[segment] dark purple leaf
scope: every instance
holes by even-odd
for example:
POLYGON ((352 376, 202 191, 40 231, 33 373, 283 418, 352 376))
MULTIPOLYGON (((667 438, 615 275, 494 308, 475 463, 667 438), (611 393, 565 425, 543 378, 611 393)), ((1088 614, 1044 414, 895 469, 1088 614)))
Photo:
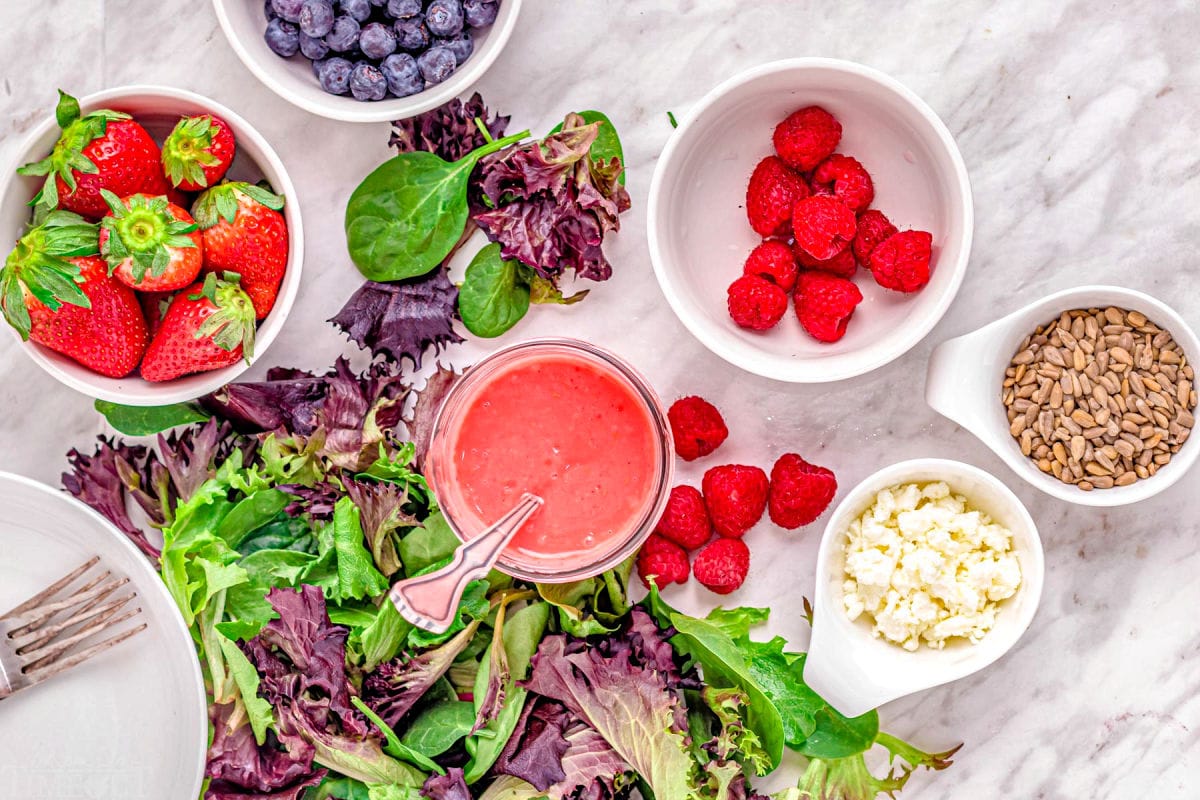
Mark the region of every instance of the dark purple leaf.
POLYGON ((326 522, 332 519, 334 507, 342 495, 342 490, 334 484, 327 481, 322 481, 311 487, 300 484, 286 484, 275 487, 281 491, 297 498, 285 507, 284 512, 293 518, 308 514, 311 519, 326 522))
POLYGON ((345 358, 339 358, 334 369, 327 377, 328 389, 319 417, 326 438, 320 452, 337 466, 356 471, 364 470, 378 456, 377 447, 384 436, 400 422, 404 395, 408 391, 399 373, 386 363, 377 363, 361 376, 355 376, 345 358))
POLYGON ((569 746, 564 733, 574 720, 563 704, 532 695, 527 701, 513 733, 493 766, 494 772, 521 778, 543 792, 567 778, 561 761, 569 746))
POLYGON ((366 542, 375 564, 382 574, 389 577, 399 570, 402 565, 396 549, 393 532, 402 527, 411 527, 419 525, 419 520, 403 511, 403 506, 407 499, 407 491, 392 482, 362 482, 344 478, 346 492, 360 512, 360 520, 366 542))
POLYGON ((212 782, 204 797, 208 800, 238 800, 256 798, 275 800, 295 800, 305 788, 319 783, 326 773, 311 764, 315 748, 303 741, 285 750, 272 735, 268 734, 268 741, 262 746, 257 745, 253 732, 242 710, 234 703, 212 706, 210 713, 213 729, 213 740, 208 752, 206 775, 212 782))
POLYGON ((440 368, 429 377, 424 388, 418 393, 412 417, 408 424, 410 440, 415 444, 415 463, 418 469, 423 469, 425 456, 428 450, 436 417, 447 394, 460 375, 451 369, 440 368))
POLYGON ((452 767, 443 775, 431 775, 426 781, 420 791, 421 796, 433 800, 472 800, 472 796, 465 782, 463 770, 457 767, 452 767))
POLYGON ((229 455, 237 444, 232 426, 214 418, 200 425, 194 425, 181 430, 172 430, 168 436, 158 435, 158 451, 166 471, 170 477, 176 500, 188 501, 200 486, 214 474, 216 466, 229 455))
POLYGON ((72 471, 63 473, 61 480, 66 490, 107 518, 124 533, 150 558, 157 559, 161 553, 147 538, 146 534, 133 523, 128 514, 127 503, 128 492, 140 489, 150 483, 146 447, 128 445, 117 439, 110 440, 100 435, 98 445, 92 456, 86 456, 73 448, 67 456, 72 471))
POLYGON ((381 283, 368 281, 357 290, 338 314, 330 321, 361 347, 370 350, 374 356, 388 358, 397 363, 407 358, 419 369, 424 351, 431 345, 437 353, 444 345, 462 342, 463 338, 454 331, 453 322, 457 315, 458 289, 450 281, 445 268, 440 267, 423 276, 398 282, 381 283))
POLYGON ((438 108, 410 118, 393 122, 393 130, 388 144, 401 152, 424 151, 431 152, 448 161, 456 161, 487 142, 475 122, 477 118, 484 123, 493 139, 502 138, 510 117, 497 115, 489 122, 487 109, 477 91, 465 103, 456 97, 438 108))
POLYGON ((232 383, 200 399, 201 405, 216 417, 229 421, 235 428, 245 433, 258 433, 282 430, 303 436, 312 435, 319 423, 318 416, 327 388, 327 378, 300 371, 275 368, 268 372, 266 381, 257 382, 232 383))
POLYGON ((363 701, 391 727, 395 728, 400 721, 434 683, 445 674, 456 658, 467 646, 478 627, 479 621, 475 620, 453 638, 436 648, 424 651, 417 657, 402 656, 381 665, 363 681, 363 701))

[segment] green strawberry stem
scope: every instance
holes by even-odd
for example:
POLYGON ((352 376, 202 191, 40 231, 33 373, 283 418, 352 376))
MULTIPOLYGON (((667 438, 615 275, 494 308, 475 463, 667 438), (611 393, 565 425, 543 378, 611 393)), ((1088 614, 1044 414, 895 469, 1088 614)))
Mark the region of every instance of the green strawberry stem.
POLYGON ((238 203, 237 194, 241 194, 268 208, 278 211, 284 207, 285 197, 272 192, 269 186, 237 181, 227 181, 205 190, 196 200, 193 206, 193 215, 201 230, 206 230, 215 225, 222 219, 232 224, 236 216, 238 203))
POLYGON ((256 328, 256 317, 252 301, 240 285, 240 274, 227 272, 221 277, 212 272, 207 276, 200 294, 188 296, 190 300, 198 300, 202 297, 207 298, 217 309, 206 319, 194 334, 197 339, 208 338, 221 350, 232 351, 241 345, 244 358, 248 364, 252 358, 256 328))
POLYGON ((164 170, 172 183, 176 187, 185 182, 202 186, 208 185, 203 167, 219 165, 220 159, 210 152, 214 137, 218 131, 211 115, 183 117, 163 143, 161 154, 164 170))
POLYGON ((140 282, 148 270, 153 277, 162 276, 171 262, 171 248, 193 248, 197 245, 187 234, 197 231, 197 224, 177 220, 169 209, 167 198, 133 195, 124 202, 109 190, 102 189, 101 194, 111 211, 99 224, 109 233, 102 250, 112 272, 127 259, 132 258, 132 271, 135 281, 140 282))
POLYGON ((55 176, 60 177, 70 192, 75 190, 76 183, 73 171, 93 175, 99 171, 92 161, 82 154, 82 150, 92 141, 105 135, 109 120, 131 119, 129 114, 105 109, 97 110, 82 116, 78 101, 73 97, 59 90, 59 101, 56 108, 56 120, 62 131, 50 155, 41 161, 26 164, 17 169, 18 174, 29 176, 47 176, 42 188, 29 203, 37 214, 45 214, 57 207, 59 198, 55 176))
POLYGON ((84 282, 80 268, 67 259, 74 257, 95 256, 98 252, 98 226, 87 222, 79 215, 66 211, 56 210, 49 213, 41 224, 30 229, 17 243, 0 270, 0 304, 5 318, 18 332, 24 341, 29 339, 31 320, 25 301, 25 291, 55 312, 65 304, 91 308, 90 300, 78 285, 84 282))

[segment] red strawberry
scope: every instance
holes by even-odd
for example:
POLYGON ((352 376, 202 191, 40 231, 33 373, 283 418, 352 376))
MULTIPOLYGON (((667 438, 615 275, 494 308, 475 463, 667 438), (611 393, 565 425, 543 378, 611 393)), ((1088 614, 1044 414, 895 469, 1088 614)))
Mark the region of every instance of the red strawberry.
POLYGON ((106 190, 101 190, 111 210, 101 222, 99 239, 100 249, 115 277, 132 288, 152 292, 169 291, 185 287, 196 279, 203 263, 202 239, 195 222, 186 210, 168 202, 166 198, 136 194, 122 200, 106 190))
POLYGON ((155 336, 160 328, 167 309, 175 295, 170 292, 138 292, 137 297, 142 309, 151 339, 155 336))
POLYGON ((795 204, 809 195, 809 188, 801 176, 795 173, 779 158, 771 156, 759 161, 749 180, 746 199, 746 212, 752 229, 762 236, 786 234, 795 204))
POLYGON ((814 270, 800 275, 795 296, 796 311, 802 326, 813 338, 823 342, 836 342, 844 336, 848 322, 863 297, 858 287, 850 280, 814 270))
POLYGON ((197 283, 182 291, 174 298, 145 354, 141 369, 142 377, 151 382, 167 381, 184 375, 227 367, 244 357, 248 360, 252 357, 255 323, 252 303, 233 275, 224 280, 210 273, 203 283, 197 283))
POLYGON ((158 148, 146 130, 125 113, 105 109, 92 111, 82 117, 77 99, 61 92, 55 115, 62 132, 50 155, 41 161, 24 165, 17 170, 20 175, 47 176, 42 188, 31 203, 42 213, 58 208, 69 210, 94 220, 101 218, 109 209, 99 191, 106 189, 121 197, 138 192, 150 185, 154 175, 160 173, 158 148))
POLYGON ((154 196, 165 196, 169 202, 184 208, 191 208, 191 199, 177 188, 172 185, 165 175, 160 172, 156 172, 149 184, 141 189, 142 194, 154 196))
POLYGON ((173 185, 184 191, 199 191, 215 184, 225 175, 233 160, 236 148, 233 134, 227 123, 212 114, 181 118, 174 129, 163 142, 161 159, 163 170, 173 185))
POLYGON ((104 261, 96 256, 98 249, 97 226, 70 212, 52 210, 42 224, 32 229, 21 238, 0 272, 0 300, 5 318, 22 336, 65 355, 97 373, 114 378, 122 378, 135 370, 146 348, 147 329, 134 292, 109 276, 104 261))
POLYGON ((192 209, 203 235, 206 272, 235 272, 240 275, 242 287, 252 300, 258 320, 265 318, 273 308, 287 264, 289 248, 288 228, 281 212, 285 199, 260 186, 241 182, 227 182, 206 190, 196 201, 192 209))

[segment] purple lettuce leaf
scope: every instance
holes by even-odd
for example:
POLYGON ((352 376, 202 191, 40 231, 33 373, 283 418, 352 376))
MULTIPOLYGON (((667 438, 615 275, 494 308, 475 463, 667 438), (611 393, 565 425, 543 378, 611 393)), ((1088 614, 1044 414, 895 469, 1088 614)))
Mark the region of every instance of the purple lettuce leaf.
POLYGON ((570 797, 576 800, 613 800, 630 795, 635 785, 631 766, 623 760, 601 735, 589 726, 576 720, 566 733, 567 749, 563 755, 561 764, 566 777, 548 789, 547 796, 552 797, 570 797))
POLYGON ((618 159, 602 165, 590 158, 589 151, 597 137, 600 123, 586 124, 577 114, 569 114, 561 131, 537 142, 513 146, 481 159, 474 177, 472 219, 492 241, 500 244, 502 258, 517 260, 532 268, 542 277, 554 282, 567 270, 573 270, 576 276, 602 282, 611 276, 612 267, 601 249, 605 234, 619 229, 619 215, 630 207, 630 197, 619 181, 622 168, 618 159))
POLYGON ((562 760, 569 746, 565 733, 575 720, 561 703, 533 695, 526 703, 512 734, 492 769, 496 774, 505 774, 520 778, 543 792, 567 778, 562 760))
POLYGON ((148 454, 145 447, 127 445, 123 441, 100 436, 98 445, 93 455, 87 456, 73 448, 67 456, 72 471, 62 473, 62 484, 68 492, 94 509, 113 523, 146 555, 157 560, 161 552, 148 539, 143 531, 134 524, 129 515, 127 505, 128 492, 150 483, 147 465, 148 454))
POLYGON ((424 352, 432 345, 436 354, 443 346, 465 341, 454 329, 453 322, 457 315, 458 289, 452 284, 444 267, 440 267, 425 275, 402 281, 383 283, 368 281, 358 289, 331 322, 362 348, 370 350, 373 356, 387 358, 398 364, 406 357, 416 368, 420 368, 424 352))
POLYGON ((420 790, 420 795, 431 800, 472 800, 472 796, 465 782, 463 770, 458 767, 451 767, 442 775, 431 775, 420 790))
POLYGON ((318 416, 326 395, 328 379, 304 371, 280 368, 269 369, 265 381, 232 383, 200 399, 201 405, 215 416, 231 423, 237 430, 251 434, 283 430, 302 436, 310 436, 319 424, 318 416))
POLYGON ((496 115, 488 122, 488 111, 480 95, 477 91, 465 102, 456 98, 437 108, 404 120, 395 120, 389 144, 400 152, 424 151, 431 152, 448 161, 456 161, 486 143, 486 139, 475 122, 476 118, 484 123, 493 139, 502 138, 511 117, 496 115))
POLYGON ((320 453, 337 466, 354 471, 364 471, 378 456, 378 445, 401 420, 404 398, 408 390, 399 373, 386 363, 376 363, 361 376, 355 376, 345 358, 339 358, 333 371, 329 373, 327 393, 319 417, 325 438, 320 453))
POLYGON ((425 651, 414 657, 405 655, 382 664, 363 681, 362 700, 390 727, 394 728, 433 684, 447 672, 457 656, 466 648, 479 626, 479 620, 473 620, 459 633, 439 647, 425 651))
POLYGON ((244 455, 249 455, 255 444, 253 440, 246 440, 236 436, 232 426, 226 422, 211 419, 201 425, 171 431, 167 436, 158 434, 158 453, 165 469, 170 478, 174 502, 185 502, 190 499, 204 482, 214 475, 217 465, 230 455, 234 449, 241 446, 244 455))
POLYGON ((307 514, 312 520, 328 522, 332 520, 335 504, 343 494, 342 488, 329 481, 321 481, 312 486, 300 484, 282 484, 275 488, 296 498, 284 508, 285 513, 292 517, 299 517, 307 514))
POLYGON ((407 424, 410 441, 414 442, 415 450, 414 462, 418 469, 423 469, 425 456, 428 451, 436 418, 443 401, 450 389, 461 375, 453 370, 439 367, 427 380, 425 387, 418 392, 412 415, 407 424))
POLYGON ((312 762, 314 748, 305 743, 284 750, 269 733, 267 744, 259 746, 245 715, 236 703, 212 706, 210 713, 213 730, 213 741, 209 748, 205 775, 212 780, 205 795, 206 800, 249 800, 253 798, 276 800, 296 800, 306 788, 320 782, 326 774, 325 770, 315 768, 312 762))
POLYGON ((408 491, 392 482, 367 482, 344 478, 346 492, 360 512, 360 522, 368 549, 376 566, 384 576, 392 576, 402 567, 393 533, 400 528, 417 526, 420 522, 415 517, 404 512, 403 507, 408 498, 408 491))

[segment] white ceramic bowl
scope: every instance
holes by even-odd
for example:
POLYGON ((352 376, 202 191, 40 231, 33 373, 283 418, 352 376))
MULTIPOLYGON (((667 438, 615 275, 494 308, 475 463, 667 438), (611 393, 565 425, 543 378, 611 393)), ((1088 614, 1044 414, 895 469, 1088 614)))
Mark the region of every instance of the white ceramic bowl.
POLYGON ((1084 286, 1052 294, 973 332, 942 343, 932 352, 928 367, 925 391, 926 402, 936 411, 967 429, 1003 459, 1022 479, 1051 496, 1077 504, 1102 507, 1125 505, 1149 498, 1176 483, 1200 457, 1200 447, 1190 437, 1168 463, 1147 479, 1139 480, 1129 486, 1084 491, 1040 471, 1034 461, 1021 454, 1018 441, 1010 435, 1008 419, 1001 398, 1004 373, 1023 339, 1037 327, 1058 317, 1064 310, 1113 306, 1143 312, 1149 320, 1168 330, 1192 363, 1200 354, 1200 341, 1185 320, 1169 306, 1142 292, 1113 286, 1084 286))
POLYGON ((263 38, 266 25, 262 0, 212 0, 221 27, 238 57, 252 73, 278 95, 306 111, 328 118, 351 122, 377 122, 407 118, 442 105, 472 87, 491 66, 505 46, 517 22, 522 0, 502 0, 498 15, 492 25, 476 32, 473 53, 464 66, 457 70, 444 82, 415 95, 372 102, 361 102, 348 95, 332 95, 323 90, 313 73, 311 61, 299 54, 286 59, 272 52, 263 38))
POLYGON ((881 72, 850 62, 817 57, 767 63, 724 82, 701 100, 668 142, 655 170, 649 197, 648 239, 653 266, 666 298, 679 318, 705 346, 731 363, 760 375, 788 382, 813 383, 846 379, 880 367, 905 353, 932 329, 956 295, 967 266, 973 232, 973 208, 967 171, 950 133, 929 106, 906 87, 881 72), (749 226, 744 209, 746 185, 756 163, 771 153, 773 128, 791 112, 813 103, 824 107, 842 122, 843 137, 837 151, 858 158, 874 177, 875 204, 899 227, 931 231, 934 241, 933 279, 918 294, 904 295, 882 289, 860 268, 856 281, 864 295, 844 339, 825 345, 807 336, 790 310, 779 325, 763 334, 741 329, 728 318, 726 288, 741 273, 747 253, 762 240, 749 226))
POLYGON ((939 459, 916 459, 888 466, 862 481, 839 504, 827 524, 818 553, 813 629, 804 671, 805 682, 847 717, 854 717, 891 700, 967 676, 996 661, 1016 643, 1032 621, 1040 599, 1044 576, 1043 550, 1036 526, 1019 499, 997 478, 973 466, 956 461, 939 459), (870 621, 864 616, 852 622, 845 613, 842 598, 844 571, 843 545, 849 523, 872 505, 878 491, 898 484, 935 482, 946 481, 953 493, 965 496, 970 504, 1013 532, 1013 548, 1021 566, 1022 582, 1015 596, 1001 603, 995 625, 977 645, 955 638, 941 651, 922 646, 914 653, 872 635, 870 621))
MULTIPOLYGON (((294 187, 276 152, 247 121, 227 107, 195 93, 163 86, 135 85, 106 90, 79 99, 83 113, 105 107, 131 113, 160 143, 183 114, 213 113, 227 121, 235 137, 237 152, 227 178, 252 182, 265 178, 276 192, 285 196, 284 216, 289 230, 289 259, 274 309, 258 326, 253 361, 262 357, 283 327, 299 290, 303 257, 303 236, 301 214, 294 187)), ((38 365, 67 386, 95 398, 136 406, 155 406, 191 400, 208 393, 237 378, 248 366, 244 360, 226 368, 183 377, 169 382, 150 383, 135 375, 120 379, 104 377, 51 350, 30 342, 21 347, 38 365)), ((43 178, 17 176, 16 167, 42 158, 51 150, 60 132, 52 112, 34 128, 3 174, 3 188, 0 192, 0 228, 6 241, 16 241, 30 218, 28 202, 40 188, 43 178)), ((14 336, 18 335, 8 325, 0 322, 14 336)))

